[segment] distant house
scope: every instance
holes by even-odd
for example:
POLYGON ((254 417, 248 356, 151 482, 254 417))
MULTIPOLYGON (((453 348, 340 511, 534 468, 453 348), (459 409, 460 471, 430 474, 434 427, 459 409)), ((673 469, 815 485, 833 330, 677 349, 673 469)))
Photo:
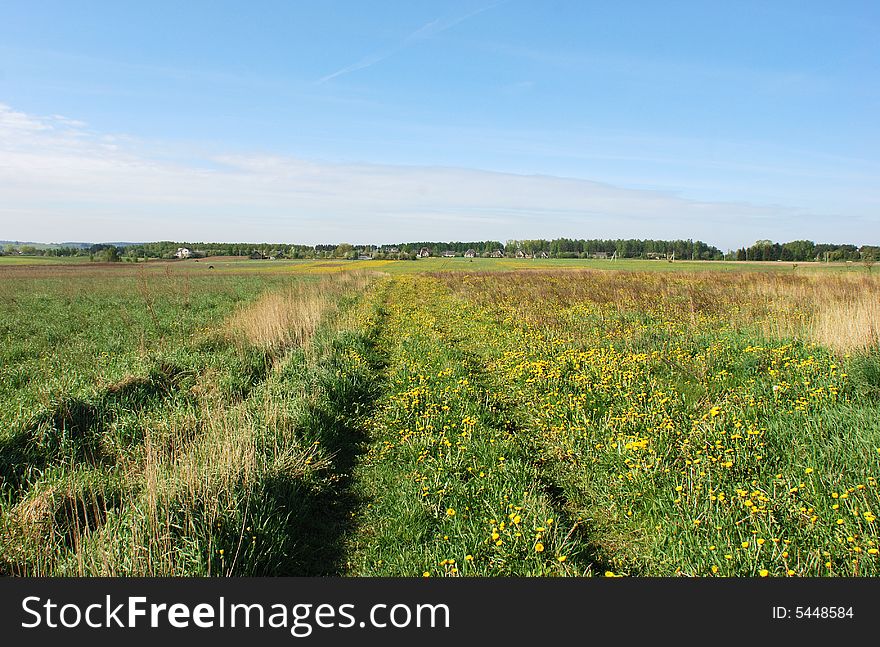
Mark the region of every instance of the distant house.
POLYGON ((653 260, 657 260, 664 259, 666 255, 656 252, 648 252, 646 255, 647 259, 653 260))
POLYGON ((419 251, 417 255, 420 258, 430 257, 432 255, 431 254, 430 250, 426 247, 422 247, 419 251))
POLYGON ((398 247, 392 247, 388 249, 388 253, 394 254, 398 254, 400 251, 398 247))
POLYGON ((608 253, 603 251, 599 252, 596 252, 591 256, 595 259, 607 259, 608 257, 608 253))
POLYGON ((464 254, 465 259, 466 258, 474 258, 476 255, 476 251, 473 249, 468 249, 464 254))
POLYGON ((504 256, 503 252, 499 249, 497 249, 492 252, 491 251, 490 257, 495 258, 501 258, 504 256))
POLYGON ((447 250, 442 253, 443 258, 452 258, 456 256, 455 252, 451 250, 447 250))
POLYGON ((358 256, 358 260, 372 260, 372 255, 364 254, 359 254, 358 256))
POLYGON ((261 251, 255 250, 249 255, 249 259, 254 260, 262 260, 266 259, 266 257, 261 251))
POLYGON ((536 255, 536 258, 540 258, 545 259, 549 258, 549 254, 545 251, 541 251, 540 253, 536 255))
POLYGON ((524 250, 517 250, 516 254, 515 255, 516 258, 526 258, 526 256, 525 252, 522 251, 524 250))
POLYGON ((188 248, 182 247, 177 250, 174 256, 177 258, 182 259, 190 258, 193 256, 193 252, 188 248))

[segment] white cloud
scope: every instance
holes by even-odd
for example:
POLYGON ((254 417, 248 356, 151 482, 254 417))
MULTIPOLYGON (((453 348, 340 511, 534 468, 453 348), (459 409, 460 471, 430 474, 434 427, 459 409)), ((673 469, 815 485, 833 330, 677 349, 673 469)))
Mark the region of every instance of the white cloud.
POLYGON ((132 138, 92 133, 80 122, 62 117, 34 117, 0 104, 0 238, 51 241, 74 240, 263 240, 311 243, 347 241, 383 242, 430 239, 469 240, 568 236, 581 237, 698 238, 722 247, 734 246, 764 237, 783 239, 820 236, 823 220, 788 207, 688 200, 674 193, 629 189, 583 179, 495 172, 463 168, 330 163, 267 155, 216 155, 193 162, 191 152, 184 161, 156 159, 132 138))

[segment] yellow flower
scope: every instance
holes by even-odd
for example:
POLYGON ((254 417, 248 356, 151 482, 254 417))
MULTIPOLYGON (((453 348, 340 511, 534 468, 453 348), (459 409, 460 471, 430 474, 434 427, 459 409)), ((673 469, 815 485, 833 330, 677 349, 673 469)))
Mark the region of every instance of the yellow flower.
POLYGON ((446 515, 452 517, 450 516, 454 516, 456 513, 456 512, 453 508, 448 508, 446 511, 446 515))
POLYGON ((769 571, 766 569, 760 569, 759 572, 760 577, 766 577, 769 575, 769 571))
MULTIPOLYGON (((564 556, 559 556, 557 557, 557 561, 561 563, 566 561, 567 559, 567 557, 563 555, 564 556)), ((876 552, 877 552, 876 549, 872 549, 876 552)))
POLYGON ((749 542, 747 541, 745 541, 741 543, 741 547, 744 548, 748 548, 749 546, 749 542))
POLYGON ((473 561, 474 557, 472 555, 468 554, 469 555, 466 555, 464 559, 469 562, 473 561))
POLYGON ((813 472, 814 471, 813 468, 809 467, 804 470, 805 475, 806 474, 809 474, 813 472))
POLYGON ((535 552, 539 553, 544 551, 544 547, 543 543, 537 542, 534 548, 535 552))

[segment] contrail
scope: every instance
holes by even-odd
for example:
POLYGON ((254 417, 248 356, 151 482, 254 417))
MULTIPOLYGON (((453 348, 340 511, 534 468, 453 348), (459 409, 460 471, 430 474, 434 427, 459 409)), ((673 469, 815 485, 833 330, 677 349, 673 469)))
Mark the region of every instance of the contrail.
POLYGON ((503 4, 509 0, 500 0, 456 18, 445 21, 438 19, 432 20, 409 34, 394 46, 383 51, 371 54, 354 63, 339 69, 315 82, 319 85, 345 74, 369 67, 390 57, 415 42, 428 39, 494 7, 503 4))

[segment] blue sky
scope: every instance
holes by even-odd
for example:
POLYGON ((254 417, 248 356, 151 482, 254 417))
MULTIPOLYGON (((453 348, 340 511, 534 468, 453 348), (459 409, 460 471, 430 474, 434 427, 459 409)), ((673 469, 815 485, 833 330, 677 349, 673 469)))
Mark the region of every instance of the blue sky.
POLYGON ((880 244, 880 4, 873 2, 622 2, 452 0, 445 2, 4 2, 0 7, 0 238, 38 240, 217 240, 315 242, 557 237, 694 237, 727 249, 765 238, 880 244))

